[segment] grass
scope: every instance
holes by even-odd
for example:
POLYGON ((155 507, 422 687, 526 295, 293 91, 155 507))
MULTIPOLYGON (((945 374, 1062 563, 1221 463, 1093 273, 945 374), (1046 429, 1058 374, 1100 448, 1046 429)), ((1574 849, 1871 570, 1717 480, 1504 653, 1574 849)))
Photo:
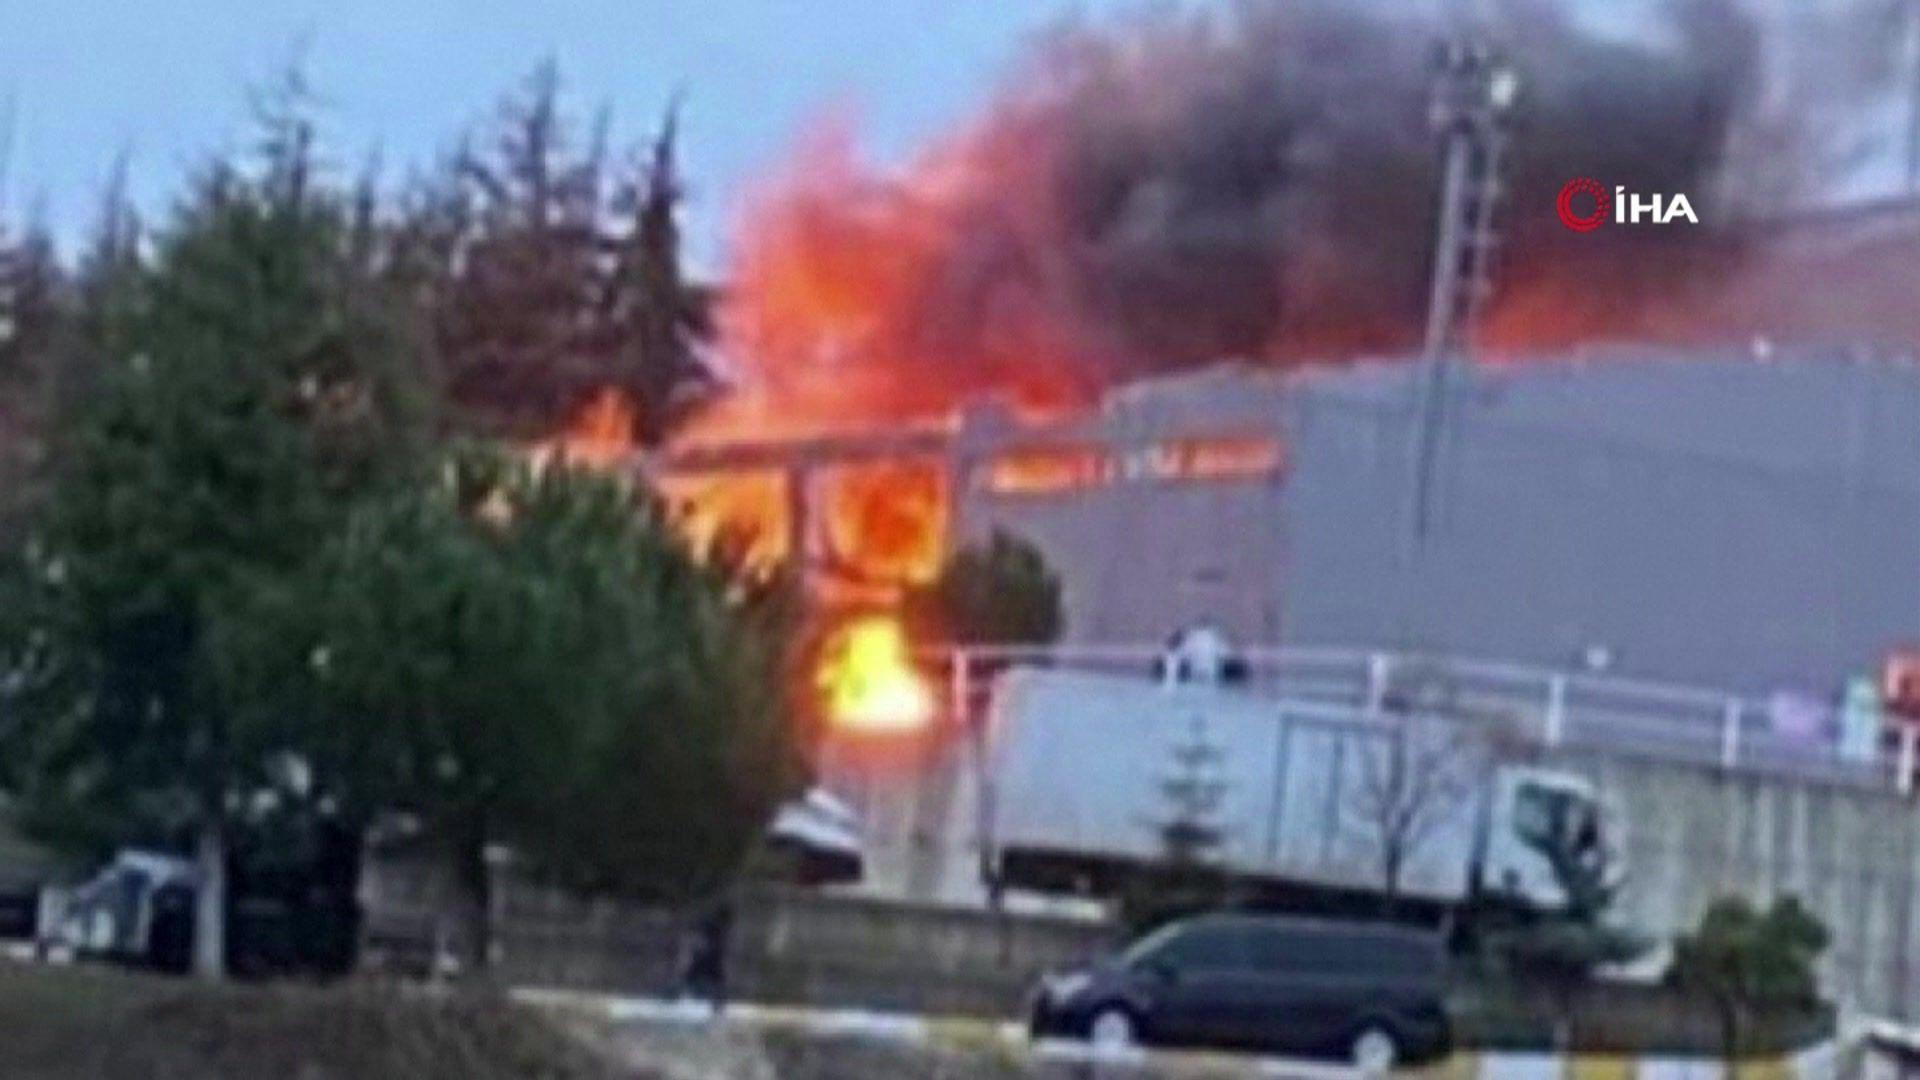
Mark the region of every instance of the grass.
POLYGON ((326 987, 298 985, 211 985, 111 969, 0 964, 0 1077, 23 1080, 87 1077, 103 1080, 378 1080, 382 1078, 592 1080, 622 1075, 600 1053, 542 1016, 488 995, 468 994, 433 997, 365 983, 326 987))

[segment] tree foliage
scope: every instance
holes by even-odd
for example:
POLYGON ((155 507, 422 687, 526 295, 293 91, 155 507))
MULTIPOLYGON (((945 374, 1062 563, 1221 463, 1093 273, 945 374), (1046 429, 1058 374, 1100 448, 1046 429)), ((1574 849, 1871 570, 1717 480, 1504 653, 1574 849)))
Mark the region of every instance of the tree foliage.
POLYGON ((949 556, 933 583, 908 595, 908 617, 932 639, 968 645, 1013 644, 1046 644, 1055 641, 1064 629, 1061 584, 1036 545, 1005 531, 995 530, 986 543, 961 547, 949 556))
POLYGON ((1164 806, 1160 814, 1146 823, 1153 831, 1159 847, 1159 856, 1130 875, 1121 892, 1121 918, 1131 934, 1144 932, 1170 921, 1218 907, 1229 898, 1230 875, 1219 859, 1229 835, 1221 814, 1228 791, 1223 749, 1210 734, 1201 714, 1189 716, 1186 735, 1170 747, 1168 769, 1158 782, 1164 806))
MULTIPOLYGON (((732 872, 780 799, 792 793, 800 777, 787 702, 787 592, 776 582, 744 577, 687 552, 658 509, 619 480, 557 464, 541 467, 471 450, 456 456, 443 477, 425 491, 368 509, 323 556, 307 586, 286 609, 295 632, 282 657, 305 667, 292 681, 305 701, 321 779, 351 805, 416 814, 442 846, 475 911, 486 908, 488 847, 505 846, 529 872, 581 890, 676 902, 706 894, 732 872)), ((484 929, 474 924, 468 941, 484 959, 484 929)))
POLYGON ((300 787, 304 806, 349 832, 397 810, 426 822, 477 891, 488 847, 509 846, 530 871, 578 888, 672 901, 709 891, 727 875, 800 774, 787 707, 794 596, 783 578, 752 575, 720 553, 687 552, 655 506, 623 482, 495 453, 435 449, 449 429, 511 438, 552 436, 588 397, 611 389, 630 405, 635 437, 660 438, 701 398, 708 297, 680 268, 675 114, 645 151, 615 161, 601 134, 575 145, 549 66, 503 111, 491 145, 461 152, 446 173, 390 204, 370 177, 349 191, 321 168, 297 75, 261 109, 257 154, 208 167, 158 231, 145 231, 113 186, 96 240, 69 273, 35 235, 0 235, 0 783, 37 835, 94 854, 131 841, 177 847, 194 836, 217 904, 226 832, 264 791, 300 787), (18 499, 26 475, 48 478, 44 498, 18 499))
POLYGON ((0 219, 0 551, 18 547, 31 513, 43 497, 61 385, 61 348, 72 321, 71 282, 55 256, 50 238, 37 227, 13 236, 0 219))
POLYGON ((1788 895, 1761 912, 1741 897, 1725 897, 1708 906, 1695 929, 1676 940, 1667 979, 1670 983, 1713 1003, 1721 1022, 1724 1054, 1729 1062, 1740 1055, 1750 1034, 1754 1012, 1768 1006, 1806 1006, 1818 1003, 1819 991, 1816 963, 1831 941, 1827 927, 1795 898, 1788 895))
POLYGON ((629 436, 650 443, 665 437, 710 388, 710 373, 696 355, 710 332, 708 292, 685 279, 676 217, 685 193, 677 162, 677 119, 671 108, 652 146, 624 157, 609 151, 604 117, 585 140, 560 107, 558 72, 550 62, 536 70, 520 93, 508 99, 478 145, 463 147, 444 172, 419 190, 398 228, 417 293, 431 320, 456 420, 472 433, 542 439, 563 428, 597 395, 613 389, 631 410, 629 436))
POLYGON ((424 414, 403 325, 346 244, 344 202, 315 174, 303 120, 274 116, 269 149, 251 170, 220 164, 206 173, 143 267, 119 270, 93 342, 113 348, 96 388, 62 421, 72 440, 26 569, 32 601, 32 686, 21 714, 30 822, 69 841, 105 844, 193 831, 215 871, 229 805, 258 778, 270 703, 249 695, 240 677, 260 639, 247 618, 262 591, 301 569, 356 501, 404 478, 412 465, 424 414))

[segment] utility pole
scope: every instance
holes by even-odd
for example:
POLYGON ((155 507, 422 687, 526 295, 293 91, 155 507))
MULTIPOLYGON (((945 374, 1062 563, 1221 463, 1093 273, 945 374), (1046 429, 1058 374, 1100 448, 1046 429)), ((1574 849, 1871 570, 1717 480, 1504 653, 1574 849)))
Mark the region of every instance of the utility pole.
POLYGON ((1519 88, 1517 74, 1487 48, 1463 38, 1443 45, 1431 113, 1432 124, 1441 138, 1442 165, 1434 261, 1420 368, 1417 375, 1407 542, 1403 633, 1412 634, 1423 552, 1433 523, 1437 466, 1454 384, 1460 368, 1474 348, 1479 319, 1491 288, 1490 273, 1498 241, 1495 218, 1502 192, 1501 171, 1508 138, 1507 121, 1519 88))
POLYGON ((1920 194, 1920 0, 1900 0, 1905 17, 1912 83, 1909 104, 1907 141, 1906 188, 1908 194, 1920 194))

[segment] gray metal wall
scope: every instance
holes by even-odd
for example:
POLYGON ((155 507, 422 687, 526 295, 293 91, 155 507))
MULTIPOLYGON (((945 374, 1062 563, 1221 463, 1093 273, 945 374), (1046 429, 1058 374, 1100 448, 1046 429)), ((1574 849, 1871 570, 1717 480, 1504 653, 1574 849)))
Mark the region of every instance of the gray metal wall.
POLYGON ((1134 388, 1108 404, 1103 430, 1128 434, 1267 425, 1287 438, 1289 465, 1280 483, 1137 484, 1045 497, 965 496, 961 515, 970 533, 1001 524, 1035 538, 1066 578, 1070 639, 1081 641, 1159 641, 1180 622, 1211 615, 1247 642, 1422 648, 1563 667, 1600 647, 1618 673, 1755 693, 1791 688, 1830 693, 1851 673, 1874 674, 1888 649, 1920 640, 1920 371, 1911 363, 1820 353, 1760 361, 1749 355, 1638 355, 1590 361, 1547 360, 1476 372, 1458 389, 1438 464, 1438 518, 1419 564, 1411 564, 1407 522, 1412 467, 1412 367, 1385 362, 1286 377, 1232 370, 1134 388))
POLYGON ((1756 693, 1786 687, 1831 692, 1849 673, 1875 673, 1887 650, 1920 637, 1920 374, 1910 365, 1821 357, 1763 364, 1745 357, 1538 365, 1477 379, 1460 393, 1439 462, 1439 513, 1426 554, 1408 575, 1400 516, 1411 471, 1403 381, 1392 377, 1302 380, 1288 403, 1296 466, 1288 484, 1284 520, 1290 558, 1282 581, 1284 633, 1293 640, 1371 642, 1401 638, 1453 652, 1558 665, 1571 665, 1592 646, 1605 649, 1618 672, 1756 693), (1417 606, 1407 622, 1388 597, 1412 576, 1417 606))

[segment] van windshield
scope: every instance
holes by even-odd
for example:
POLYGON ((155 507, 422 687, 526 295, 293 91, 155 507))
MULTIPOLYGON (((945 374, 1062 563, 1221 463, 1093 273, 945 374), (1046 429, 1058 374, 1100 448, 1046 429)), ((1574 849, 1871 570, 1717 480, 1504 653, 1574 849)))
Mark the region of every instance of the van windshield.
POLYGON ((1121 954, 1121 962, 1128 967, 1134 967, 1150 960, 1166 949, 1169 944, 1181 936, 1188 928, 1178 924, 1170 924, 1153 931, 1135 942, 1121 954))
POLYGON ((1149 935, 1123 954, 1123 962, 1131 968, 1147 964, 1181 970, 1226 970, 1251 966, 1254 962, 1250 950, 1250 929, 1239 925, 1210 923, 1173 925, 1149 935))

